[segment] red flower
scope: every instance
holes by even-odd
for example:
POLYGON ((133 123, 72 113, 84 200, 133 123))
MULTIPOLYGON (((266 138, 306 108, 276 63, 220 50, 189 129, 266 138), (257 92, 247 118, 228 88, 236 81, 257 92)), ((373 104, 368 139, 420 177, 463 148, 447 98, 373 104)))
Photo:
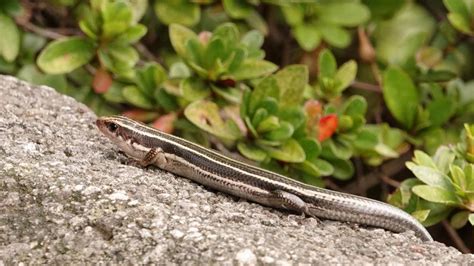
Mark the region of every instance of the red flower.
POLYGON ((338 118, 336 114, 330 114, 325 116, 324 116, 319 120, 318 129, 319 135, 318 133, 318 138, 320 142, 321 142, 329 138, 334 134, 337 129, 338 125, 338 118))

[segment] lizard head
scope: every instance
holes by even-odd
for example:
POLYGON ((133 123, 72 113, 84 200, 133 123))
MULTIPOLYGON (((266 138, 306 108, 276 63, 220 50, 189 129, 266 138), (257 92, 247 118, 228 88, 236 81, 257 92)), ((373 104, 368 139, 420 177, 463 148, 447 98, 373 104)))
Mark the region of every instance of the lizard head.
POLYGON ((138 160, 143 159, 147 152, 151 149, 141 137, 139 133, 141 128, 147 127, 141 123, 137 122, 125 117, 121 116, 108 116, 106 117, 100 117, 96 120, 96 124, 99 130, 108 138, 115 144, 124 152, 129 156, 138 160))

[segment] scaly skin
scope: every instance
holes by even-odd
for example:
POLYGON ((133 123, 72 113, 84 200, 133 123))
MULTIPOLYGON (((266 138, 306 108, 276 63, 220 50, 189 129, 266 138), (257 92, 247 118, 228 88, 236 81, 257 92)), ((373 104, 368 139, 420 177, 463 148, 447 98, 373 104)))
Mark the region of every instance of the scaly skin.
POLYGON ((187 178, 209 187, 271 207, 303 213, 312 216, 335 220, 351 222, 383 228, 397 232, 412 230, 419 237, 425 241, 432 241, 431 236, 423 226, 409 214, 397 208, 379 201, 311 186, 272 172, 261 169, 232 159, 188 141, 159 131, 143 124, 121 116, 102 117, 97 120, 97 125, 101 132, 110 139, 129 156, 137 160, 144 166, 152 164, 162 169, 187 178))

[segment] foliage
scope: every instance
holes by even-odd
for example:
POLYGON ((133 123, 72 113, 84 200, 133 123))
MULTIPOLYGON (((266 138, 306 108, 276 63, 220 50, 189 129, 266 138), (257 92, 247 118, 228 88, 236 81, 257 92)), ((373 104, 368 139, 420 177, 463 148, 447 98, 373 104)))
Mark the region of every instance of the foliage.
POLYGON ((415 151, 415 155, 412 162, 407 162, 406 165, 416 177, 404 180, 399 189, 390 197, 389 202, 402 208, 416 217, 427 226, 434 224, 450 216, 450 221, 452 226, 457 229, 463 227, 469 221, 474 226, 474 142, 474 125, 465 124, 465 128, 463 141, 456 146, 450 147, 441 145, 432 157, 419 150, 415 151))
MULTIPOLYGON (((375 190, 379 195, 385 185, 401 184, 390 198, 391 203, 408 211, 429 226, 449 217, 456 229, 473 220, 472 209, 473 128, 474 114, 474 51, 473 38, 474 4, 473 0, 403 1, 336 0, 332 1, 234 0, 169 1, 123 0, 49 0, 51 5, 35 3, 23 4, 17 0, 0 1, 0 71, 34 83, 48 85, 85 103, 99 115, 122 114, 150 124, 159 129, 234 155, 250 162, 313 185, 339 187, 362 186, 366 176, 379 176, 392 163, 402 166, 415 149, 413 161, 405 165, 417 178, 404 179, 403 167, 387 174, 375 190)), ((368 187, 358 193, 366 194, 368 187)))

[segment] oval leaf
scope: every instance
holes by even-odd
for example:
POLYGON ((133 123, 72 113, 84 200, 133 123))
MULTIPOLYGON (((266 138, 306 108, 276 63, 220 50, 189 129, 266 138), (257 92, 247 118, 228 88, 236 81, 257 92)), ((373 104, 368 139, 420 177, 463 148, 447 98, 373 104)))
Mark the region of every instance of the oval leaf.
POLYGON ((218 137, 229 140, 234 140, 238 139, 242 135, 238 127, 233 120, 230 119, 224 122, 219 113, 219 107, 215 103, 207 101, 201 100, 203 101, 196 101, 187 106, 184 112, 185 116, 189 120, 194 124, 203 130, 208 132, 218 137))
POLYGON ((303 149, 296 140, 290 139, 281 145, 276 147, 262 146, 262 147, 271 157, 281 161, 299 163, 305 161, 305 153, 303 149))
POLYGON ((397 67, 391 67, 383 74, 383 93, 384 99, 391 113, 405 128, 410 129, 414 126, 418 108, 419 100, 420 102, 418 91, 409 75, 407 74, 401 69, 397 67))
POLYGON ((72 37, 51 42, 40 54, 37 60, 38 66, 45 72, 51 74, 56 74, 67 73, 89 62, 93 58, 95 50, 94 43, 90 40, 79 37, 72 37))
POLYGON ((424 199, 431 202, 447 204, 452 205, 458 205, 460 202, 458 198, 456 196, 454 192, 445 189, 440 187, 436 187, 425 185, 417 185, 419 186, 414 186, 412 189, 415 194, 424 199))
POLYGON ((197 35, 191 30, 181 25, 175 24, 171 24, 169 27, 169 35, 171 43, 177 54, 183 57, 186 55, 186 44, 189 39, 194 38, 192 39, 197 39, 197 35))
POLYGON ((452 189, 452 184, 451 184, 448 176, 436 169, 431 168, 429 167, 417 165, 411 162, 407 162, 406 164, 407 168, 409 168, 417 178, 426 184, 439 187, 444 188, 449 190, 452 189))
POLYGON ((1 13, 0 14, 0 54, 7 62, 11 62, 15 60, 18 55, 20 47, 20 33, 17 26, 11 18, 1 13))
POLYGON ((268 61, 264 60, 247 59, 243 61, 239 68, 235 71, 232 74, 235 80, 240 80, 251 79, 261 77, 270 74, 279 68, 278 66, 268 61))

